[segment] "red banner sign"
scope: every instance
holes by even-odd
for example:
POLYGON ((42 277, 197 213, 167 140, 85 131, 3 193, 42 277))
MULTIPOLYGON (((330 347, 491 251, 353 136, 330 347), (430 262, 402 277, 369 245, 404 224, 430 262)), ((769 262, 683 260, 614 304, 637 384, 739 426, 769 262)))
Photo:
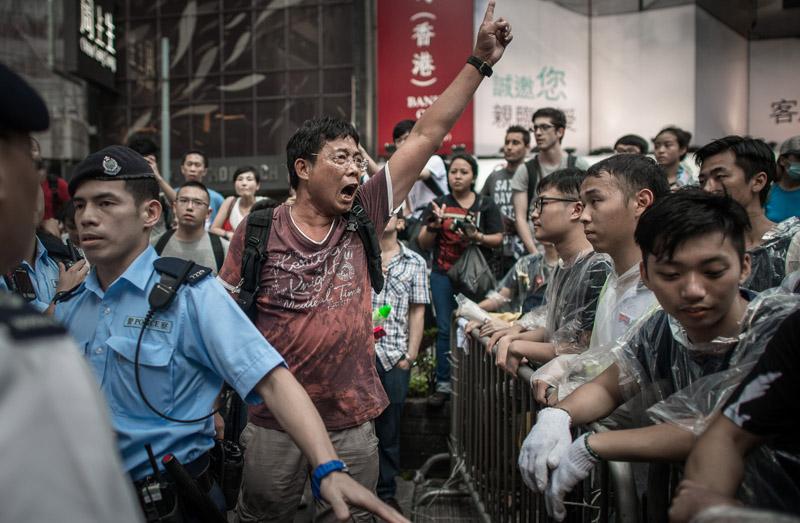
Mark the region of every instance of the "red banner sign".
MULTIPOLYGON (((378 0, 377 18, 378 118, 378 150, 385 153, 384 144, 392 144, 392 130, 395 124, 404 119, 417 119, 438 97, 461 70, 473 47, 473 0, 378 0)), ((473 110, 471 102, 443 142, 440 153, 450 154, 452 145, 463 145, 470 153, 474 150, 473 127, 473 110)))

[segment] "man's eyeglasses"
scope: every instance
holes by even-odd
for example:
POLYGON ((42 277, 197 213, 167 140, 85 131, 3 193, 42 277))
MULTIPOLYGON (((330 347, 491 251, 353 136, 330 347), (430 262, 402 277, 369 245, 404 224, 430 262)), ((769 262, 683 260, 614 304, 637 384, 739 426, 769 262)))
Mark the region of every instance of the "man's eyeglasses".
POLYGON ((541 124, 537 125, 533 125, 530 129, 529 127, 529 131, 534 132, 541 130, 542 132, 546 132, 555 127, 554 125, 550 124, 541 124))
POLYGON ((565 202, 576 203, 580 201, 577 199, 561 198, 553 197, 539 197, 534 201, 534 205, 531 212, 541 212, 542 208, 548 203, 555 202, 565 202))
POLYGON ((210 204, 206 202, 198 199, 182 197, 177 198, 177 203, 183 206, 187 206, 191 205, 197 207, 206 207, 210 204))
MULTIPOLYGON (((352 163, 359 171, 366 172, 368 163, 366 159, 358 155, 351 156, 343 152, 340 152, 326 157, 330 161, 338 167, 345 169, 352 163)), ((318 153, 310 153, 314 156, 322 156, 318 153)))

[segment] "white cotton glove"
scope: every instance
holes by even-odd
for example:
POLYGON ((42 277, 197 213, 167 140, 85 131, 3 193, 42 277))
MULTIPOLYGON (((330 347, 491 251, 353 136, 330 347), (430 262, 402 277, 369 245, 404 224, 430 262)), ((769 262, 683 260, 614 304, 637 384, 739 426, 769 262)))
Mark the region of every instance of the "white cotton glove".
POLYGON ((558 465, 553 471, 550 485, 545 496, 545 504, 548 514, 557 521, 563 521, 566 515, 566 511, 563 501, 565 494, 569 492, 581 481, 587 477, 598 461, 587 451, 585 440, 590 434, 584 434, 577 438, 570 446, 558 465))
POLYGON ((523 443, 519 456, 518 463, 523 480, 528 487, 535 492, 544 493, 548 483, 548 471, 558 466, 561 456, 567 451, 572 440, 570 429, 570 416, 565 410, 554 408, 545 408, 538 413, 537 421, 523 443))

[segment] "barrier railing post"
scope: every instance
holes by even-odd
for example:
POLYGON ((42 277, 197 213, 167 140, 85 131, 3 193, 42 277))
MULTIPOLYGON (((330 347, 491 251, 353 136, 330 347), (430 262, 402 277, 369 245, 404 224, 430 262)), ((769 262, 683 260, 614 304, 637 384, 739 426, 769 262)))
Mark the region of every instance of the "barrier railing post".
MULTIPOLYGON (((517 523, 548 520, 542 496, 535 494, 524 485, 517 467, 519 448, 534 420, 537 409, 529 385, 534 370, 526 365, 520 366, 517 377, 513 378, 496 367, 491 356, 485 350, 486 338, 479 339, 477 331, 467 338, 466 350, 457 346, 456 318, 453 319, 451 337, 451 355, 452 379, 450 452, 455 474, 460 476, 464 488, 485 521, 517 523)), ((568 521, 608 521, 612 517, 619 523, 637 522, 639 514, 631 464, 608 461, 597 468, 593 483, 589 479, 573 496, 581 506, 581 510, 568 511, 568 521), (599 500, 594 494, 599 490, 599 500)), ((458 493, 452 486, 440 491, 444 495, 458 493)), ((592 425, 593 430, 605 430, 602 426, 592 425)))

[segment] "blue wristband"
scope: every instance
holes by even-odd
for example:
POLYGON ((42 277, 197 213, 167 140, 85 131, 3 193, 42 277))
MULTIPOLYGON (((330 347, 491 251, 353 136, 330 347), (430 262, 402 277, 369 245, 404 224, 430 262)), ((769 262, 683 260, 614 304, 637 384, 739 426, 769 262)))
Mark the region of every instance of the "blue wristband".
POLYGON ((331 473, 337 471, 349 472, 349 471, 345 463, 339 460, 331 460, 316 467, 313 472, 311 478, 311 483, 312 493, 315 499, 319 501, 322 501, 320 490, 320 484, 323 479, 331 473))

